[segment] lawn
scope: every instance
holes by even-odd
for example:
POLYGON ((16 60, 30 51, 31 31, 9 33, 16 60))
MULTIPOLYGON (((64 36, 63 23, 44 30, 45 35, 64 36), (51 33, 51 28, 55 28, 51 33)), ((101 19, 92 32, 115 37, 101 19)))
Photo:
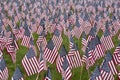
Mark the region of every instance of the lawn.
MULTIPOLYGON (((40 74, 36 74, 28 77, 27 74, 26 74, 21 62, 23 58, 28 50, 29 49, 25 47, 20 45, 21 44, 21 40, 18 40, 17 42, 19 46, 19 50, 17 51, 17 55, 16 59, 17 57, 16 63, 13 64, 11 59, 9 55, 7 53, 5 48, 3 52, 4 54, 4 58, 6 62, 6 64, 9 70, 9 79, 7 80, 11 80, 11 78, 14 72, 16 67, 18 66, 20 69, 23 75, 25 80, 36 80, 38 77, 38 80, 43 80, 44 78, 44 74, 45 76, 46 71, 41 72, 40 74)), ((88 80, 90 76, 90 75, 94 69, 95 69, 96 65, 100 65, 102 62, 104 58, 102 58, 96 62, 94 66, 90 67, 90 69, 88 70, 85 69, 85 65, 82 66, 78 68, 72 69, 72 75, 71 80, 88 80)), ((62 80, 61 74, 59 74, 56 68, 56 66, 54 63, 53 65, 49 63, 46 63, 49 65, 51 72, 52 76, 52 80, 62 80)), ((69 49, 69 41, 68 37, 63 34, 62 35, 63 41, 62 45, 64 45, 68 53, 69 49)), ((81 42, 82 38, 80 36, 80 39, 78 39, 74 37, 74 40, 77 45, 81 56, 84 54, 81 50, 82 45, 81 42)), ((35 44, 38 38, 38 35, 35 33, 33 33, 35 48, 36 46, 37 55, 37 59, 39 56, 39 52, 37 47, 36 44, 35 44)), ((118 33, 120 33, 120 29, 119 31, 116 35, 116 36, 112 38, 113 41, 115 45, 115 47, 118 45, 119 41, 117 38, 118 37, 118 33)), ((48 41, 52 38, 52 34, 47 33, 49 34, 46 37, 47 41, 48 41)), ((98 34, 99 37, 101 37, 103 33, 101 32, 103 31, 99 31, 98 34)), ((112 54, 114 52, 115 48, 114 48, 110 50, 112 54)), ((115 80, 117 80, 117 78, 115 75, 115 80)), ((117 66, 118 70, 120 67, 118 66, 117 66)))

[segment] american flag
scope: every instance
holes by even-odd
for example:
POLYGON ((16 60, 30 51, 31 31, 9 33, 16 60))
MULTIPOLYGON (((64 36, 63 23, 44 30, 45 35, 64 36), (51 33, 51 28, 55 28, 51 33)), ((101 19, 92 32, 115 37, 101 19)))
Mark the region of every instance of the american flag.
POLYGON ((102 80, 101 71, 100 73, 100 69, 97 65, 95 69, 90 76, 90 80, 102 80))
POLYGON ((47 72, 45 76, 45 79, 43 80, 52 80, 52 75, 49 67, 48 66, 47 72))
POLYGON ((7 40, 4 34, 4 33, 3 31, 0 35, 0 50, 3 50, 5 47, 7 40))
POLYGON ((10 55, 12 59, 13 62, 17 61, 16 60, 16 51, 18 48, 18 46, 16 42, 13 34, 11 32, 11 34, 7 41, 6 46, 7 51, 10 55))
POLYGON ((31 46, 29 45, 30 39, 30 35, 31 37, 30 33, 31 34, 27 26, 26 26, 23 38, 21 44, 22 45, 27 47, 31 46))
POLYGON ((39 36, 39 37, 36 43, 38 48, 39 48, 39 47, 42 43, 43 47, 43 51, 44 50, 47 44, 47 41, 45 37, 46 33, 45 35, 45 31, 43 31, 39 36))
POLYGON ((56 60, 56 64, 58 72, 61 73, 62 70, 63 60, 64 62, 63 57, 68 55, 67 54, 65 47, 62 45, 60 49, 60 54, 59 52, 58 56, 56 60))
POLYGON ((23 76, 19 68, 17 67, 15 70, 15 71, 12 77, 12 80, 24 80, 23 77, 23 76))
POLYGON ((38 73, 39 69, 39 65, 35 55, 35 53, 33 48, 30 48, 29 50, 22 60, 22 64, 28 76, 32 75, 36 73, 38 73))
POLYGON ((55 46, 57 49, 58 51, 61 45, 63 40, 61 35, 58 29, 55 30, 55 31, 52 39, 54 44, 55 44, 55 46))
POLYGON ((88 42, 87 41, 85 32, 83 32, 82 35, 82 42, 81 42, 83 46, 82 48, 83 52, 85 52, 87 45, 88 42))
POLYGON ((100 40, 101 42, 105 48, 105 50, 109 50, 114 47, 114 44, 110 35, 109 30, 106 29, 105 33, 104 34, 101 38, 100 40))
POLYGON ((69 80, 72 75, 71 69, 67 59, 65 55, 63 58, 62 73, 62 77, 65 79, 63 80, 69 80))
POLYGON ((97 52, 98 58, 99 58, 103 57, 105 54, 105 50, 103 45, 102 45, 100 40, 98 36, 96 36, 95 39, 96 44, 95 49, 96 54, 97 52))
POLYGON ((38 62, 39 66, 39 73, 43 70, 47 70, 46 64, 46 60, 45 60, 44 56, 43 52, 44 53, 42 49, 42 46, 40 46, 40 53, 38 62))
POLYGON ((120 64, 120 43, 116 48, 113 55, 113 59, 115 63, 116 64, 120 64))
POLYGON ((71 35, 74 36, 74 31, 72 27, 72 24, 69 24, 67 35, 69 38, 71 35))
POLYGON ((44 55, 46 60, 52 64, 53 64, 56 59, 56 58, 58 54, 58 52, 54 44, 52 39, 50 40, 49 41, 44 51, 44 55))
POLYGON ((101 72, 102 80, 114 80, 114 78, 109 66, 107 60, 104 60, 101 66, 101 72))
POLYGON ((82 66, 82 60, 80 56, 80 54, 77 48, 77 46, 74 42, 73 45, 70 50, 68 54, 68 61, 70 65, 71 70, 72 68, 76 68, 82 66))
POLYGON ((7 80, 9 76, 8 73, 8 69, 6 65, 5 60, 2 58, 0 61, 0 79, 3 80, 7 80))
POLYGON ((38 26, 37 33, 37 34, 41 34, 43 30, 43 27, 42 26, 38 26))
POLYGON ((105 57, 106 62, 107 61, 112 74, 114 75, 117 74, 117 70, 115 64, 114 64, 112 56, 110 52, 108 51, 105 57))
POLYGON ((79 22, 78 16, 77 15, 76 20, 74 31, 74 35, 79 39, 83 31, 83 30, 80 23, 79 22))

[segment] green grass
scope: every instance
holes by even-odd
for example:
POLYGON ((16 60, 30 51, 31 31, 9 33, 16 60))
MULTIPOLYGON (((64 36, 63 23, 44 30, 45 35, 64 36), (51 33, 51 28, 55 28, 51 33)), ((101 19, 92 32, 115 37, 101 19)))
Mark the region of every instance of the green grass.
MULTIPOLYGON (((8 55, 8 54, 5 49, 4 49, 3 53, 5 61, 9 71, 9 79, 7 80, 11 80, 11 78, 14 72, 16 67, 18 66, 19 67, 21 71, 24 76, 24 79, 27 80, 36 80, 37 76, 38 78, 38 80, 43 80, 44 78, 44 74, 45 76, 46 71, 44 71, 38 74, 33 75, 28 77, 23 67, 21 62, 26 53, 27 53, 28 49, 28 48, 25 47, 20 45, 21 44, 21 40, 18 40, 17 42, 19 46, 19 50, 17 50, 17 55, 16 59, 17 57, 16 63, 13 64, 12 60, 11 59, 10 55, 8 55)), ((88 80, 90 75, 94 69, 95 69, 96 65, 100 66, 104 58, 100 58, 102 59, 97 60, 94 66, 90 67, 90 69, 88 70, 86 70, 85 65, 82 66, 78 68, 72 69, 72 75, 71 80, 88 80)), ((60 73, 59 74, 56 68, 56 65, 54 64, 46 63, 49 65, 51 72, 52 76, 52 80, 62 80, 62 77, 60 73)), ((63 34, 62 35, 63 41, 62 45, 64 45, 68 53, 69 49, 69 40, 67 36, 63 34)), ((78 47, 78 49, 80 53, 81 57, 83 54, 82 49, 81 51, 82 46, 81 42, 82 38, 80 36, 80 39, 78 39, 74 37, 74 40, 78 47)), ((115 45, 115 48, 113 48, 109 51, 111 51, 111 53, 113 53, 116 47, 120 41, 117 39, 118 35, 120 32, 120 31, 119 31, 116 36, 115 35, 112 39, 115 45)), ((36 48, 37 54, 39 55, 39 51, 37 46, 36 44, 37 38, 38 40, 39 35, 35 33, 33 33, 34 43, 36 48)), ((49 41, 52 37, 53 34, 48 33, 46 37, 46 40, 49 41)), ((98 36, 101 37, 103 33, 101 30, 98 32, 98 36)), ((120 66, 117 66, 117 69, 120 70, 120 66)), ((117 76, 115 76, 115 80, 117 80, 117 76)), ((38 55, 37 57, 37 58, 39 57, 38 55)))

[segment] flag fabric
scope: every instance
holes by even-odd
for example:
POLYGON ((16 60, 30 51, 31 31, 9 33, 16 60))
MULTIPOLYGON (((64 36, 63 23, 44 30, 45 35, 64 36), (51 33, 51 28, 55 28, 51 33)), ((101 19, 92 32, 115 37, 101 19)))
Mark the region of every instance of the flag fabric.
POLYGON ((85 52, 87 45, 88 42, 87 41, 85 32, 83 32, 82 35, 82 42, 81 42, 83 46, 82 49, 83 52, 85 52))
POLYGON ((116 64, 120 64, 120 43, 116 48, 113 54, 113 59, 115 63, 116 64))
POLYGON ((22 60, 22 64, 28 76, 32 75, 36 73, 38 73, 39 69, 39 65, 35 55, 34 49, 32 48, 30 48, 27 53, 23 58, 22 60))
POLYGON ((119 33, 118 39, 120 40, 120 35, 119 33))
POLYGON ((43 31, 39 36, 39 37, 36 42, 38 49, 40 45, 44 45, 41 47, 43 47, 43 51, 44 50, 47 44, 47 41, 45 37, 46 33, 45 35, 45 31, 43 31))
POLYGON ((46 60, 52 64, 53 64, 56 59, 57 55, 58 57, 58 52, 54 44, 52 39, 50 40, 48 41, 50 42, 48 42, 44 51, 44 55, 46 60))
POLYGON ((12 80, 24 80, 23 76, 19 68, 17 67, 15 70, 15 71, 12 77, 12 80))
POLYGON ((101 74, 100 69, 97 65, 95 69, 90 76, 90 79, 88 80, 103 80, 101 74))
POLYGON ((0 35, 0 50, 3 50, 5 48, 7 40, 4 34, 4 33, 3 31, 0 35))
POLYGON ((109 50, 114 47, 114 44, 112 40, 108 29, 107 28, 104 34, 101 38, 100 40, 103 45, 104 45, 105 49, 105 50, 109 50))
POLYGON ((58 29, 57 28, 54 32, 53 39, 52 37, 53 43, 54 43, 56 48, 57 48, 58 51, 61 45, 63 40, 61 35, 58 29))
POLYGON ((114 80, 114 77, 112 73, 108 63, 107 60, 104 60, 101 66, 101 72, 102 80, 114 80))
POLYGON ((67 59, 64 55, 63 59, 62 72, 62 76, 64 79, 65 80, 69 80, 72 75, 71 69, 67 59))
POLYGON ((24 34, 21 44, 23 46, 29 47, 30 45, 29 46, 30 38, 31 34, 26 23, 25 23, 24 27, 26 28, 24 28, 25 30, 24 34))
POLYGON ((44 53, 42 49, 42 46, 40 46, 40 53, 38 62, 39 66, 39 73, 43 70, 47 70, 46 61, 43 53, 44 53))
POLYGON ((37 33, 37 34, 41 34, 43 30, 43 27, 42 26, 38 26, 37 33))
POLYGON ((62 67, 64 59, 63 58, 63 57, 68 55, 67 54, 65 47, 62 45, 60 49, 60 52, 57 57, 56 62, 56 66, 59 73, 63 72, 62 71, 62 67))
POLYGON ((115 66, 115 64, 113 60, 112 56, 110 52, 107 52, 106 56, 105 57, 106 62, 107 61, 112 74, 114 75, 117 74, 117 70, 115 66))
POLYGON ((49 67, 48 66, 47 72, 45 76, 45 79, 43 80, 52 80, 52 75, 49 67))
POLYGON ((3 80, 7 80, 9 76, 8 73, 8 69, 5 62, 4 58, 3 57, 0 61, 0 79, 3 80))

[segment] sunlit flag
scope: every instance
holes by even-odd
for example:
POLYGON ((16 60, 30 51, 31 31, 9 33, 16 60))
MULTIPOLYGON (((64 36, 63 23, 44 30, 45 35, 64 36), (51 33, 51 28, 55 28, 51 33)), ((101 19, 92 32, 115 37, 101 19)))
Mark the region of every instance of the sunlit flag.
POLYGON ((102 80, 101 71, 100 73, 100 69, 97 65, 96 67, 90 76, 90 80, 102 80))
POLYGON ((9 76, 8 73, 8 69, 6 65, 5 60, 2 58, 0 61, 0 79, 3 80, 7 80, 9 76))
POLYGON ((15 71, 12 77, 12 80, 24 80, 23 77, 23 76, 19 68, 17 67, 15 70, 15 71))
POLYGON ((57 57, 58 53, 58 52, 54 44, 52 39, 50 40, 49 40, 44 51, 44 55, 46 60, 52 64, 53 64, 57 57))
POLYGON ((30 48, 27 53, 22 60, 22 64, 28 76, 33 75, 36 73, 38 73, 39 69, 39 65, 37 60, 36 57, 35 53, 33 48, 30 48))

